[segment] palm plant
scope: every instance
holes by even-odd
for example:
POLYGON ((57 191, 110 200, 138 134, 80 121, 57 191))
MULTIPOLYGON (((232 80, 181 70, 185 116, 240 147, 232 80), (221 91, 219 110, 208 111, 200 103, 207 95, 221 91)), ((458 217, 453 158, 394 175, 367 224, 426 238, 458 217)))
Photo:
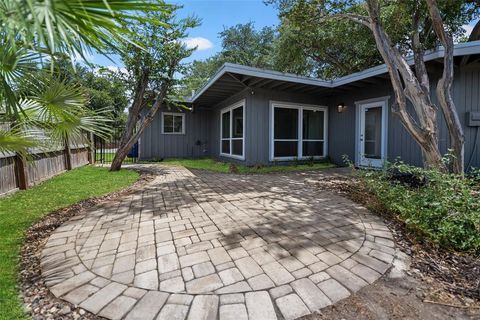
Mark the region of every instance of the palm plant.
MULTIPOLYGON (((102 53, 120 47, 121 43, 130 42, 129 31, 121 25, 124 19, 144 21, 145 17, 141 12, 146 11, 168 11, 169 6, 160 1, 121 0, 2 0, 0 3, 0 23, 2 27, 0 34, 0 121, 12 123, 12 125, 0 126, 0 153, 15 152, 25 154, 28 148, 34 146, 41 147, 46 137, 54 141, 62 143, 79 140, 85 131, 101 136, 109 135, 108 122, 101 111, 94 114, 85 108, 86 98, 81 88, 54 78, 54 57, 58 54, 65 54, 71 58, 77 56, 85 57, 85 53, 93 50, 102 53), (52 66, 50 70, 43 68, 47 65, 52 66)), ((135 45, 141 48, 141 44, 137 43, 135 45)))

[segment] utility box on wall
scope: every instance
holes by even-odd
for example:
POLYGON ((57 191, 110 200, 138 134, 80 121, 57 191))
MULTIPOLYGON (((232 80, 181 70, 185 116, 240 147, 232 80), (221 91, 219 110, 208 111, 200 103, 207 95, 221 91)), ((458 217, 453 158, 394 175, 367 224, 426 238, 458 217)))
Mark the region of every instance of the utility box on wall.
POLYGON ((467 119, 467 125, 471 127, 476 127, 480 126, 480 112, 468 112, 466 113, 467 119))

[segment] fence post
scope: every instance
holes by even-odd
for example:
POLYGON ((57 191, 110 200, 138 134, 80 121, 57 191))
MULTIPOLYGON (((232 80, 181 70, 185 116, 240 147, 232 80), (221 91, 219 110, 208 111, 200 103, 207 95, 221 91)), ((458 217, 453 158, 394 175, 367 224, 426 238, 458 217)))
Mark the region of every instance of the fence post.
POLYGON ((72 168, 72 164, 71 153, 70 144, 67 138, 65 141, 65 147, 64 154, 65 158, 66 170, 71 170, 72 168))
POLYGON ((29 185, 28 184, 28 176, 27 165, 25 157, 17 154, 15 157, 15 168, 18 187, 20 190, 24 190, 28 189, 29 185))
POLYGON ((95 162, 95 142, 93 133, 89 133, 88 135, 89 137, 88 141, 89 140, 87 149, 88 155, 88 160, 89 164, 94 164, 95 162))

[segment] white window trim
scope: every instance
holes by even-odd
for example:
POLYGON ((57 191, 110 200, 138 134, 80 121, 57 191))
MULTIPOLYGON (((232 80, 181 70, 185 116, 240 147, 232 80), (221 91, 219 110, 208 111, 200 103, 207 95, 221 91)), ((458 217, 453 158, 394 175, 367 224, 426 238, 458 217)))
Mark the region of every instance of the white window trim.
POLYGON ((167 135, 184 135, 185 133, 185 113, 166 112, 162 112, 161 115, 161 133, 167 135), (164 129, 164 117, 165 115, 180 116, 182 117, 182 132, 165 132, 164 129))
POLYGON ((323 142, 324 144, 323 156, 314 156, 313 159, 325 159, 328 155, 328 107, 324 106, 307 104, 290 103, 275 101, 270 101, 270 106, 269 123, 270 127, 269 142, 269 161, 289 161, 297 159, 302 160, 311 159, 311 156, 303 156, 303 141, 322 141, 322 140, 313 140, 309 139, 303 140, 303 110, 315 110, 324 112, 324 135, 323 142), (300 154, 300 157, 274 157, 274 108, 284 108, 297 109, 299 113, 298 120, 298 139, 275 139, 278 141, 297 141, 297 154, 300 154))
POLYGON ((240 160, 245 160, 245 152, 246 130, 245 122, 246 114, 246 100, 244 99, 238 102, 220 110, 220 117, 219 122, 220 120, 219 148, 219 152, 220 156, 228 157, 240 160), (243 138, 232 138, 232 133, 233 127, 232 123, 233 119, 232 114, 233 109, 235 109, 243 106, 243 138), (225 138, 227 139, 222 138, 222 134, 223 130, 222 120, 223 114, 229 112, 230 112, 230 138, 225 138), (232 154, 232 140, 242 140, 242 156, 232 154), (222 153, 222 140, 230 140, 230 153, 222 153))

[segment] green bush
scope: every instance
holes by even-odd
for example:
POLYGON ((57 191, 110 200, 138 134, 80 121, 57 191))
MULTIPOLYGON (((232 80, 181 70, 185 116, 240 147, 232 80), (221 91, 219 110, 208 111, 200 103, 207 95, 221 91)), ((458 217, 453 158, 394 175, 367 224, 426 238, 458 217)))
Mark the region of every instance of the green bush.
POLYGON ((373 193, 380 204, 386 209, 400 218, 406 225, 410 231, 415 231, 420 237, 438 244, 443 247, 463 251, 473 251, 480 254, 480 188, 477 178, 465 178, 451 174, 445 174, 435 170, 426 170, 421 168, 409 166, 402 163, 388 164, 386 169, 382 171, 357 171, 360 178, 369 192, 373 193), (406 183, 398 176, 407 176, 422 183, 406 183))

